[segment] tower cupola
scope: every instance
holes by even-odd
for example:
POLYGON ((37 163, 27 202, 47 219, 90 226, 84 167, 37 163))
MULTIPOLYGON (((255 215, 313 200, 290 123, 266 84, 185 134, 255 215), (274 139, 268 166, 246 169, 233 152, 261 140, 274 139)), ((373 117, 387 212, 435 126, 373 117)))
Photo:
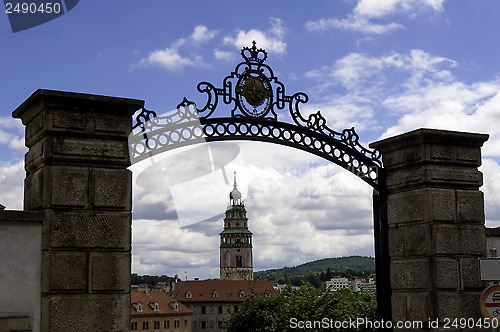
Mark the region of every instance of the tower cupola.
POLYGON ((220 280, 253 280, 252 234, 248 228, 248 220, 246 216, 246 210, 241 198, 241 194, 237 188, 236 174, 235 172, 234 179, 233 189, 229 194, 230 201, 224 219, 224 229, 220 234, 220 280))

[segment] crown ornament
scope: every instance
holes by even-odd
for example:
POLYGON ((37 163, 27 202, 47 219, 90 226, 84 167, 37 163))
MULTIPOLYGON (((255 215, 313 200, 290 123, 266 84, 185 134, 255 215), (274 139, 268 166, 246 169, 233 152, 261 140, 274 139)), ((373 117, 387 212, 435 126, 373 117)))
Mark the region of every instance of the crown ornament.
POLYGON ((253 46, 250 48, 251 47, 246 47, 242 48, 241 54, 247 63, 252 63, 252 62, 256 63, 261 64, 267 59, 267 52, 263 49, 261 48, 257 49, 256 44, 256 40, 252 41, 253 46))

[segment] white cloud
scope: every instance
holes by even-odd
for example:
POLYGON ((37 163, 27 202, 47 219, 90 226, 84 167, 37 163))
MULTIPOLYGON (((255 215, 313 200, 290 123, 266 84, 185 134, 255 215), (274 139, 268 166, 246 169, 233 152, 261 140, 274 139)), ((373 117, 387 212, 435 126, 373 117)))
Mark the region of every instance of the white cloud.
POLYGON ((202 57, 198 55, 190 56, 183 56, 179 54, 178 49, 174 48, 165 48, 167 49, 153 51, 148 57, 141 60, 139 65, 145 66, 154 65, 159 66, 171 71, 175 71, 187 66, 202 66, 203 64, 202 57))
POLYGON ((25 145, 25 140, 24 136, 20 137, 21 136, 13 136, 15 137, 11 137, 9 144, 9 148, 15 150, 20 153, 26 153, 27 151, 27 149, 25 145))
POLYGON ((332 128, 348 128, 351 124, 359 130, 370 128, 380 128, 377 123, 377 112, 383 112, 387 116, 397 117, 385 131, 381 138, 397 135, 420 127, 487 133, 491 135, 490 140, 484 146, 483 153, 488 156, 500 156, 500 80, 484 81, 466 83, 459 80, 454 74, 454 70, 459 67, 457 62, 449 58, 433 55, 421 50, 415 49, 406 54, 394 53, 377 57, 356 53, 351 53, 338 60, 331 66, 326 66, 306 73, 307 77, 319 81, 322 95, 329 95, 315 104, 307 105, 304 110, 320 109, 332 128), (341 96, 328 90, 337 85, 343 86, 347 93, 341 96))
POLYGON ((21 120, 10 117, 0 117, 0 144, 6 144, 10 148, 14 150, 19 153, 25 153, 27 150, 24 144, 24 126, 21 121, 21 120))
POLYGON ((197 43, 203 43, 207 42, 211 40, 217 35, 218 31, 214 30, 210 30, 206 27, 201 25, 197 25, 199 26, 196 26, 191 37, 192 40, 197 43))
POLYGON ((181 70, 186 67, 201 67, 208 66, 204 61, 201 55, 197 54, 195 50, 199 44, 208 42, 215 37, 218 32, 214 30, 210 30, 206 27, 198 24, 188 39, 183 38, 179 39, 166 48, 150 52, 148 56, 139 61, 138 66, 158 66, 170 71, 176 71, 181 70))
POLYGON ((324 66, 319 69, 312 70, 306 73, 306 77, 318 80, 322 82, 322 86, 334 84, 340 84, 350 91, 371 89, 386 83, 385 74, 386 76, 388 71, 393 70, 411 75, 411 79, 404 83, 408 85, 418 84, 423 78, 436 79, 443 81, 448 80, 453 78, 449 69, 457 66, 456 62, 450 59, 444 57, 434 56, 422 50, 416 49, 411 51, 407 54, 403 54, 394 52, 388 55, 376 57, 354 52, 349 54, 342 58, 335 61, 332 66, 324 66))
POLYGON ((0 203, 10 210, 22 210, 23 206, 23 184, 25 176, 24 165, 24 161, 20 161, 13 163, 8 162, 4 163, 0 162, 0 203))
POLYGON ((371 18, 378 18, 398 13, 402 13, 406 14, 411 13, 428 11, 429 10, 437 12, 440 12, 444 10, 443 6, 444 0, 359 0, 358 3, 354 9, 354 13, 363 16, 371 18))
POLYGON ((214 55, 216 59, 226 61, 232 60, 234 54, 231 52, 215 49, 214 51, 214 55))
POLYGON ((359 0, 352 13, 348 14, 347 18, 340 18, 332 17, 327 19, 323 18, 315 21, 311 20, 306 23, 306 29, 309 31, 325 31, 333 28, 336 29, 358 32, 365 34, 383 34, 405 27, 398 23, 391 22, 383 24, 373 22, 373 19, 382 19, 388 16, 398 14, 404 14, 413 17, 428 12, 442 12, 444 0, 359 0))
POLYGON ((286 30, 281 19, 275 18, 271 18, 271 28, 266 31, 256 30, 258 29, 252 29, 248 31, 239 30, 235 36, 227 35, 224 39, 224 44, 235 46, 239 49, 243 47, 247 47, 252 45, 252 41, 256 41, 257 48, 262 48, 269 52, 273 52, 277 54, 285 54, 287 45, 283 40, 286 32, 286 30))
POLYGON ((403 28, 403 25, 395 23, 381 24, 370 22, 368 18, 363 16, 349 14, 347 18, 343 19, 333 18, 325 19, 321 19, 317 21, 308 21, 305 28, 309 31, 324 31, 332 28, 349 31, 360 32, 366 34, 383 34, 395 30, 403 28))

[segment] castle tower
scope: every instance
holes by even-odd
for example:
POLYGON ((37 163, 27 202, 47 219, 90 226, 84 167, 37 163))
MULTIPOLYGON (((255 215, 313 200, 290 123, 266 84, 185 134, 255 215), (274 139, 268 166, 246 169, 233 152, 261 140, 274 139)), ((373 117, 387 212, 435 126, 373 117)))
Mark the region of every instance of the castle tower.
POLYGON ((236 173, 234 176, 234 186, 229 195, 230 200, 224 220, 224 229, 220 234, 220 280, 253 280, 252 234, 248 228, 248 220, 246 216, 246 210, 241 200, 241 193, 238 191, 236 181, 236 173))

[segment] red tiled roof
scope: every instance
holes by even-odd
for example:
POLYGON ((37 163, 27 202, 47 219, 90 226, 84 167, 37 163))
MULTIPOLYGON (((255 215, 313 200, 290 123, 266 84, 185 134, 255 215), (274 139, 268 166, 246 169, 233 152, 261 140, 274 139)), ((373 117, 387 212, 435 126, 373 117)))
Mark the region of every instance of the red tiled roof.
POLYGON ((278 291, 274 289, 269 281, 261 280, 254 281, 240 280, 204 280, 200 281, 183 281, 176 283, 174 291, 169 292, 176 300, 189 302, 206 301, 216 301, 220 302, 235 301, 241 302, 249 298, 253 294, 263 297, 265 293, 269 293, 271 297, 275 297, 279 295, 278 291), (244 297, 240 298, 240 291, 244 291, 244 297), (186 295, 189 291, 191 294, 191 298, 187 298, 186 295), (217 297, 212 296, 215 290, 217 293, 217 297))
POLYGON ((184 305, 165 292, 157 290, 151 290, 147 292, 136 290, 138 289, 131 289, 131 315, 147 315, 168 314, 172 315, 187 314, 192 314, 192 311, 190 310, 184 305), (134 304, 141 302, 142 306, 142 312, 138 312, 134 306, 134 304), (149 304, 154 305, 155 302, 158 302, 158 307, 159 311, 155 312, 149 304), (177 302, 178 306, 178 310, 176 310, 169 305, 177 302))

